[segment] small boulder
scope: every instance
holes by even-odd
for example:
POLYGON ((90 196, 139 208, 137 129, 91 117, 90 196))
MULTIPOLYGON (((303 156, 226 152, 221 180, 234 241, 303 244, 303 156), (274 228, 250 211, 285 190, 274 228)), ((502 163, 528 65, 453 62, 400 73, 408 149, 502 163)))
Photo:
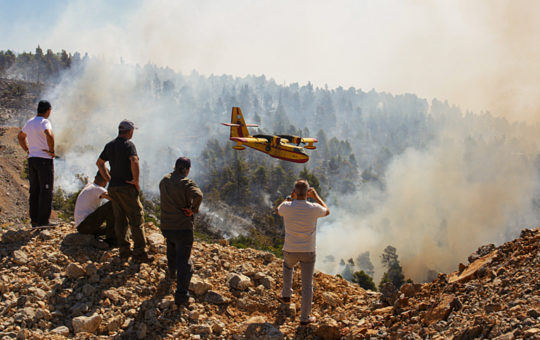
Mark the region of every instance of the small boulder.
POLYGON ((219 304, 223 304, 228 303, 228 300, 216 291, 211 290, 209 291, 208 291, 205 298, 206 302, 219 305, 219 304))
POLYGON ((461 304, 457 298, 453 295, 446 295, 441 298, 440 302, 427 313, 424 318, 424 323, 430 325, 435 323, 441 320, 446 320, 450 314, 454 309, 459 309, 461 306, 461 304))
POLYGON ((38 238, 43 241, 48 240, 52 238, 51 232, 48 230, 43 230, 38 234, 38 238))
POLYGON ((102 319, 100 315, 95 313, 90 316, 82 316, 76 317, 72 319, 72 326, 75 333, 85 332, 90 333, 95 333, 98 329, 101 323, 102 319))
POLYGON ((146 238, 149 248, 150 252, 156 253, 159 252, 160 248, 165 246, 165 240, 164 236, 160 233, 159 232, 157 233, 153 233, 146 236, 146 238))
POLYGON ((70 278, 74 279, 85 276, 86 273, 84 269, 79 265, 75 263, 70 263, 66 268, 66 275, 70 278))
POLYGON ((11 226, 9 230, 2 234, 2 242, 5 243, 11 243, 20 242, 25 240, 31 237, 31 233, 30 231, 26 229, 21 229, 24 228, 21 224, 20 226, 11 226))
POLYGON ((243 291, 243 290, 247 290, 251 285, 251 279, 243 274, 231 273, 227 276, 227 281, 230 288, 243 291))
POLYGON ((335 339, 339 339, 341 334, 340 333, 340 328, 338 323, 336 320, 327 317, 320 321, 319 325, 315 331, 315 335, 316 335, 324 339, 328 339, 330 340, 335 339))
POLYGON ((390 306, 393 306, 394 302, 399 298, 399 294, 397 290, 394 285, 390 282, 387 282, 382 286, 380 291, 382 295, 381 298, 383 302, 390 306))
POLYGON ((342 299, 336 294, 332 292, 323 292, 322 295, 324 302, 329 305, 333 307, 338 306, 342 301, 342 299))
POLYGON ((468 258, 469 263, 473 263, 474 262, 478 259, 490 253, 497 248, 495 246, 494 244, 490 244, 479 247, 475 253, 471 254, 468 258))
POLYGON ((275 260, 276 256, 272 253, 271 253, 268 252, 264 254, 263 258, 266 264, 273 262, 275 260))
POLYGON ((409 298, 414 296, 420 291, 422 286, 421 284, 413 283, 406 283, 400 288, 400 292, 404 294, 405 296, 409 298))
POLYGON ((189 329, 190 333, 194 334, 198 334, 204 336, 210 336, 208 335, 212 334, 212 328, 210 325, 206 324, 201 324, 199 325, 192 325, 189 329))
POLYGON ((191 281, 190 280, 189 290, 193 292, 196 295, 200 296, 206 294, 206 292, 212 288, 210 284, 201 279, 197 277, 193 277, 191 281))
POLYGON ((68 327, 64 326, 60 326, 51 330, 51 334, 52 333, 56 335, 64 336, 65 337, 69 336, 70 331, 69 331, 68 327))
POLYGON ((17 250, 13 252, 12 258, 14 263, 18 265, 22 265, 26 264, 29 260, 28 257, 24 251, 20 250, 17 250))
POLYGON ((251 323, 248 319, 248 324, 246 330, 244 334, 247 340, 279 340, 284 339, 284 334, 280 330, 280 329, 271 324, 267 322, 261 323, 251 323))
POLYGON ((120 316, 116 316, 109 320, 106 326, 106 329, 110 332, 116 332, 122 325, 122 320, 120 316))
POLYGON ((212 329, 212 333, 215 334, 221 334, 225 329, 225 324, 221 321, 215 318, 212 318, 207 321, 212 329))

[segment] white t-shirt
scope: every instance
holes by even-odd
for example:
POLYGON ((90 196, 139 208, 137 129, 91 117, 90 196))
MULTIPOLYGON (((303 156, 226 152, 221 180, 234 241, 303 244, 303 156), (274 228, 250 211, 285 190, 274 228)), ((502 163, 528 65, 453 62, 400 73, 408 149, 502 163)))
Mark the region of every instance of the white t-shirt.
POLYGON ((74 211, 74 217, 76 226, 78 226, 85 218, 96 210, 101 205, 102 199, 99 198, 102 194, 107 192, 106 189, 100 186, 93 183, 89 183, 82 190, 77 198, 74 211))
POLYGON ((281 204, 278 209, 279 215, 284 216, 285 232, 285 240, 283 250, 290 252, 314 252, 316 247, 316 227, 317 219, 326 215, 327 209, 317 203, 312 203, 305 200, 294 200, 292 201, 286 201, 281 204))
POLYGON ((44 131, 48 129, 52 130, 51 124, 49 120, 41 116, 36 116, 29 120, 28 120, 22 130, 27 136, 28 145, 29 149, 29 157, 36 157, 43 158, 52 159, 51 155, 43 150, 49 150, 49 148, 46 137, 44 131))

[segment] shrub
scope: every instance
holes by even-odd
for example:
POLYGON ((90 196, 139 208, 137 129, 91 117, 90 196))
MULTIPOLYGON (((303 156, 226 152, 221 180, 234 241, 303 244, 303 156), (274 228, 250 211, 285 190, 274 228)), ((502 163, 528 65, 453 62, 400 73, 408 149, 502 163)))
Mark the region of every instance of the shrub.
POLYGON ((356 283, 361 287, 368 290, 377 291, 377 289, 375 283, 374 283, 372 278, 362 270, 361 271, 355 272, 353 273, 352 282, 356 283))

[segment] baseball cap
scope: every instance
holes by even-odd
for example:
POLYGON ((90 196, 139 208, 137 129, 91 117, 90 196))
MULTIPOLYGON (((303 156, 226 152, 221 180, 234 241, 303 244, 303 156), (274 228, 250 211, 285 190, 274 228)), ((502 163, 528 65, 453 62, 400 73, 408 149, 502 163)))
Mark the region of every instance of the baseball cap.
POLYGON ((120 131, 126 131, 134 129, 138 129, 137 128, 133 122, 128 120, 125 120, 121 121, 118 127, 120 131))

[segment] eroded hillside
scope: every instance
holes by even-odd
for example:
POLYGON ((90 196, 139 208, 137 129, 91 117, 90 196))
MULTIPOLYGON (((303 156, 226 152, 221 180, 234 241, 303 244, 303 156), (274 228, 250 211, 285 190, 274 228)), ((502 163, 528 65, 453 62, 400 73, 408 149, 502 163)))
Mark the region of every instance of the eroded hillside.
POLYGON ((110 250, 92 237, 76 234, 73 224, 67 223, 55 229, 32 232, 21 225, 13 225, 3 232, 0 266, 1 317, 0 331, 4 338, 85 338, 93 336, 102 338, 151 339, 171 338, 306 339, 416 338, 449 339, 497 338, 502 339, 537 338, 540 306, 538 275, 540 271, 540 230, 524 230, 520 238, 499 247, 484 247, 471 256, 472 263, 449 275, 442 274, 434 281, 425 285, 406 284, 399 292, 385 291, 381 294, 369 292, 340 278, 320 273, 315 274, 313 312, 318 322, 306 327, 299 326, 300 280, 296 272, 292 306, 280 305, 275 298, 280 293, 282 260, 269 253, 231 247, 224 242, 213 244, 195 243, 193 253, 195 273, 190 287, 193 298, 188 308, 175 306, 171 293, 175 285, 165 278, 166 261, 163 237, 156 226, 150 223, 145 224, 150 251, 156 257, 151 264, 136 264, 120 261, 116 249, 110 250))

